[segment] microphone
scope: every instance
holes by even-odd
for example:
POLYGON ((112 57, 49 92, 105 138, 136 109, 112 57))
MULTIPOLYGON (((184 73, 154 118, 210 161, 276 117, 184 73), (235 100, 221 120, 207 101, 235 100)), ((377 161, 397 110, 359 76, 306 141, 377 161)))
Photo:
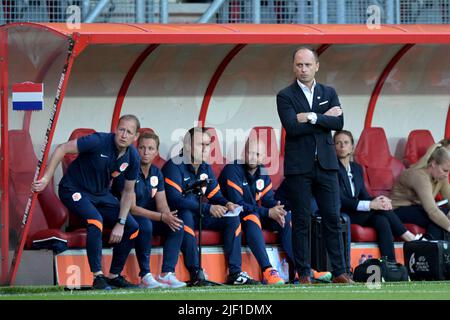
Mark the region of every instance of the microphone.
POLYGON ((206 187, 208 184, 212 182, 212 179, 211 179, 207 178, 209 179, 197 180, 195 181, 187 186, 187 187, 184 191, 185 194, 191 192, 195 192, 201 190, 202 187, 206 187))

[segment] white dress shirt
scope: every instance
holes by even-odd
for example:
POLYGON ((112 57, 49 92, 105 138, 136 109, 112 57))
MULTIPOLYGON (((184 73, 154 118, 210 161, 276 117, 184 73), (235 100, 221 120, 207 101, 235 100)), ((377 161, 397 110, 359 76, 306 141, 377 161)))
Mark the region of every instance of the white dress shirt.
MULTIPOLYGON (((370 211, 370 201, 366 200, 360 200, 358 203, 357 207, 357 211, 370 211)), ((355 189, 353 177, 350 166, 347 168, 346 168, 348 176, 352 194, 352 197, 356 196, 355 195, 355 189)))
MULTIPOLYGON (((310 107, 311 110, 312 108, 313 99, 314 95, 314 91, 316 84, 316 82, 314 78, 313 83, 311 89, 310 89, 305 85, 302 83, 297 79, 297 82, 299 86, 302 90, 305 95, 306 98, 310 107)), ((317 116, 316 113, 312 113, 313 115, 311 121, 312 124, 315 124, 317 120, 317 116)))

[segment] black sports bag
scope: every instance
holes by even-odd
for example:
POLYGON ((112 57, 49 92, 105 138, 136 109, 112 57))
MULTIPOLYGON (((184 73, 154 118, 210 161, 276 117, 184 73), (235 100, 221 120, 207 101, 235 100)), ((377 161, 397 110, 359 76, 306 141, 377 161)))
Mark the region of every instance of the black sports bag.
POLYGON ((388 282, 395 281, 408 281, 408 274, 406 268, 402 264, 395 262, 388 261, 385 257, 381 259, 369 259, 355 268, 353 276, 353 280, 357 282, 367 282, 368 278, 375 273, 375 268, 378 267, 381 274, 381 279, 378 280, 382 282, 384 281, 388 282))
POLYGON ((405 242, 403 249, 405 266, 407 267, 408 273, 411 280, 446 280, 450 279, 450 245, 448 241, 436 240, 425 241, 415 240, 417 241, 405 242))

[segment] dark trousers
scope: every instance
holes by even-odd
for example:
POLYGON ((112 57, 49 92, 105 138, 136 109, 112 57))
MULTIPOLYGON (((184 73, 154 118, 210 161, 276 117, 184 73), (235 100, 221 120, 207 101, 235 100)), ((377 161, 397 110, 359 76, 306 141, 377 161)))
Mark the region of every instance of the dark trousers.
POLYGON ((150 273, 150 258, 152 241, 152 237, 154 234, 158 235, 162 235, 165 239, 163 246, 163 260, 161 272, 164 273, 171 272, 175 272, 175 268, 179 255, 184 234, 183 228, 173 231, 164 223, 159 221, 153 221, 145 217, 139 216, 133 216, 139 225, 139 233, 135 244, 136 256, 140 270, 139 276, 142 277, 149 273, 150 273))
POLYGON ((311 271, 310 260, 310 242, 311 208, 311 197, 315 196, 324 224, 324 237, 331 263, 333 276, 337 276, 345 272, 346 269, 344 256, 343 243, 341 235, 339 186, 338 182, 337 171, 323 170, 316 160, 313 171, 303 174, 287 175, 286 180, 288 188, 288 199, 290 203, 292 211, 292 241, 294 260, 294 265, 299 276, 309 276, 311 271))
POLYGON ((380 250, 381 256, 386 256, 389 260, 395 261, 394 236, 400 236, 406 232, 407 230, 398 217, 393 211, 373 210, 374 211, 367 212, 357 211, 348 213, 351 223, 363 226, 373 227, 376 231, 378 244, 380 250))
POLYGON ((289 262, 293 263, 292 235, 292 214, 289 210, 285 218, 285 226, 283 227, 276 221, 268 217, 263 219, 262 223, 263 229, 278 232, 279 239, 282 247, 286 254, 289 262))
MULTIPOLYGON (((214 230, 221 231, 223 236, 224 250, 225 257, 228 263, 229 274, 240 272, 242 263, 241 248, 241 226, 239 216, 231 217, 215 218, 208 214, 203 217, 202 224, 202 230, 214 230)), ((178 217, 184 221, 184 235, 181 250, 183 254, 186 268, 188 269, 191 275, 199 269, 198 248, 194 230, 198 228, 199 222, 199 215, 189 210, 178 210, 178 217)))
POLYGON ((151 245, 153 229, 153 225, 151 220, 149 218, 141 216, 133 216, 139 225, 139 234, 135 242, 135 250, 136 256, 140 270, 139 276, 142 277, 149 273, 150 273, 150 261, 151 245))
MULTIPOLYGON (((408 206, 400 207, 394 210, 397 215, 403 223, 408 223, 415 224, 421 227, 426 229, 428 234, 432 236, 434 240, 444 240, 449 239, 449 233, 433 222, 432 222, 427 213, 421 205, 416 205, 412 206, 408 206)), ((449 209, 440 207, 440 209, 446 213, 447 213, 449 209)))
MULTIPOLYGON (((349 216, 345 213, 341 212, 340 214, 343 221, 347 227, 347 233, 346 231, 347 237, 346 242, 347 244, 344 249, 345 255, 346 268, 346 272, 349 273, 351 272, 351 224, 349 216)), ((311 202, 312 212, 312 216, 314 217, 321 216, 321 214, 318 208, 317 201, 313 197, 311 202)))
MULTIPOLYGON (((96 196, 79 191, 75 188, 62 186, 60 184, 59 192, 59 196, 64 205, 73 213, 82 218, 86 225, 87 231, 87 237, 86 250, 91 271, 94 273, 102 270, 101 266, 102 248, 102 236, 103 226, 110 228, 114 227, 119 216, 120 204, 118 200, 110 193, 100 196, 96 196)), ((133 247, 139 230, 137 223, 131 214, 128 214, 121 243, 114 245, 112 261, 110 269, 110 273, 115 274, 120 274, 124 266, 129 253, 133 247)))
POLYGON ((291 214, 289 211, 285 218, 285 226, 283 227, 274 220, 268 217, 261 219, 258 213, 246 213, 242 216, 241 223, 247 242, 261 269, 264 270, 270 267, 278 267, 271 265, 266 249, 266 246, 263 234, 262 229, 278 232, 282 247, 287 254, 289 260, 293 260, 292 245, 291 218, 291 214))
POLYGON ((173 231, 171 230, 168 225, 163 222, 156 221, 152 221, 154 234, 161 235, 165 238, 163 246, 163 259, 161 273, 175 272, 175 268, 177 263, 181 248, 184 236, 184 230, 182 226, 179 230, 173 231))

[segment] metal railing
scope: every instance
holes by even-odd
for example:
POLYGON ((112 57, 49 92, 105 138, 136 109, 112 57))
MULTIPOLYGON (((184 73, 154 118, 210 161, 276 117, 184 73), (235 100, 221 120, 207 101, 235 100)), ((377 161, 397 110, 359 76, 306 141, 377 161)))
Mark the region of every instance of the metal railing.
MULTIPOLYGON (((212 2, 209 8, 197 22, 222 23, 264 23, 287 24, 297 23, 306 24, 365 24, 371 19, 378 19, 377 22, 391 24, 413 24, 417 23, 438 24, 450 24, 450 0, 213 0, 197 0, 199 2, 212 2)), ((79 22, 164 23, 170 22, 169 3, 183 0, 0 0, 0 23, 29 21, 36 22, 65 22, 74 15, 78 14, 79 22)), ((190 4, 185 2, 184 6, 188 8, 190 4)), ((186 0, 191 3, 196 0, 186 0)), ((184 22, 178 18, 177 22, 184 22)), ((180 14, 172 11, 172 14, 180 14)))
POLYGON ((264 0, 260 1, 248 0, 227 0, 217 13, 215 22, 211 18, 210 22, 223 23, 265 23, 288 24, 296 23, 307 24, 365 24, 374 20, 389 24, 410 24, 423 23, 446 24, 450 23, 450 0, 444 0, 372 0, 317 0, 313 1, 303 0, 264 0), (255 17, 254 12, 260 12, 259 17, 255 17))
POLYGON ((0 24, 12 22, 66 22, 73 19, 73 15, 77 15, 78 22, 91 22, 102 23, 109 22, 132 23, 146 23, 158 22, 167 23, 167 7, 167 0, 4 0, 0 0, 0 24), (162 6, 160 2, 165 2, 162 6))

